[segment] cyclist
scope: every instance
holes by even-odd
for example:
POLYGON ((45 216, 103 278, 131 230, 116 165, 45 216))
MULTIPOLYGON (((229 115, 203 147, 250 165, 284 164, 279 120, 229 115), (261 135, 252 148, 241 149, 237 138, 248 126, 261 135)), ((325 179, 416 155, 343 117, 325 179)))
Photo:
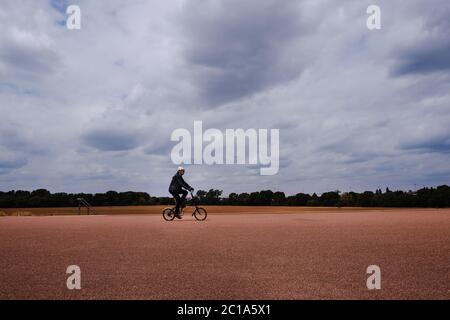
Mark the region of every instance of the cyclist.
POLYGON ((195 190, 187 183, 186 183, 182 176, 183 176, 186 170, 182 167, 178 167, 177 172, 172 178, 169 188, 169 191, 176 200, 175 217, 181 220, 180 211, 180 207, 182 206, 185 199, 188 193, 185 189, 184 191, 183 188, 191 191, 195 190), (180 198, 180 194, 182 195, 180 198))

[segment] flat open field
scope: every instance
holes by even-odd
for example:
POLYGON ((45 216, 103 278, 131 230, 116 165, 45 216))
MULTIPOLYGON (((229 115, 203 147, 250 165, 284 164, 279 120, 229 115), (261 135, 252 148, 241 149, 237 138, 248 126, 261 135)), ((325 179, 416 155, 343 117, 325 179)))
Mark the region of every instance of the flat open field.
MULTIPOLYGON (((77 216, 60 216, 0 217, 0 299, 346 299, 449 299, 450 227, 450 209, 356 209, 261 207, 209 207, 209 219, 199 223, 186 214, 183 220, 165 222, 160 215, 140 214, 125 214, 128 207, 111 208, 97 208, 96 213, 109 215, 77 216), (66 285, 66 267, 77 264, 81 269, 81 290, 67 290, 66 285), (377 264, 381 269, 381 290, 368 290, 366 286, 366 267, 377 264)), ((60 209, 22 209, 37 214, 61 213, 60 209)), ((138 207, 141 213, 159 213, 161 207, 138 207)))
MULTIPOLYGON (((379 208, 359 208, 355 207, 341 208, 319 207, 292 207, 288 206, 284 207, 256 206, 207 206, 209 212, 216 214, 230 214, 255 213, 259 214, 264 213, 286 213, 331 212, 365 211, 372 210, 384 210, 379 208)), ((137 214, 156 214, 160 215, 163 209, 168 206, 158 205, 152 206, 111 206, 93 207, 93 214, 100 215, 114 215, 137 214)), ((38 215, 36 216, 55 215, 78 215, 78 209, 75 207, 59 207, 57 208, 12 208, 0 209, 0 216, 2 212, 6 215, 21 216, 38 215)), ((82 207, 81 212, 83 215, 87 214, 87 209, 82 207)))

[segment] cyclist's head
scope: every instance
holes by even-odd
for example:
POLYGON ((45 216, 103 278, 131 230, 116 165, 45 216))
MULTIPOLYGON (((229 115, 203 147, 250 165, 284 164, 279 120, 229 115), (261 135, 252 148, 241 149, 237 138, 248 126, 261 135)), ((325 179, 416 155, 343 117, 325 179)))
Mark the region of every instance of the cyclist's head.
POLYGON ((178 166, 177 172, 182 175, 185 173, 185 169, 184 168, 180 166, 179 168, 178 166))

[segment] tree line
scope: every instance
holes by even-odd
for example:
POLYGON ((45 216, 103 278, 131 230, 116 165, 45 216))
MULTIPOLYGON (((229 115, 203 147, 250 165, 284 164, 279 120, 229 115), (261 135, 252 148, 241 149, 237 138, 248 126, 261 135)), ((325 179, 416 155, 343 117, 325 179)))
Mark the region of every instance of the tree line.
MULTIPOLYGON (((202 204, 209 205, 230 205, 275 206, 321 206, 344 207, 450 207, 450 187, 446 185, 435 187, 427 187, 414 191, 392 191, 387 188, 384 192, 380 189, 374 191, 354 192, 345 192, 335 191, 325 192, 320 195, 303 193, 286 196, 284 192, 266 190, 248 193, 230 193, 227 198, 222 196, 222 190, 211 189, 207 191, 199 189, 196 194, 202 204)), ((158 197, 152 196, 145 192, 123 192, 109 191, 105 193, 97 193, 93 194, 87 193, 52 193, 45 189, 38 189, 33 191, 14 190, 6 192, 0 192, 0 208, 53 207, 71 207, 78 206, 78 198, 82 198, 94 206, 120 206, 143 205, 171 205, 175 202, 172 197, 158 197)))

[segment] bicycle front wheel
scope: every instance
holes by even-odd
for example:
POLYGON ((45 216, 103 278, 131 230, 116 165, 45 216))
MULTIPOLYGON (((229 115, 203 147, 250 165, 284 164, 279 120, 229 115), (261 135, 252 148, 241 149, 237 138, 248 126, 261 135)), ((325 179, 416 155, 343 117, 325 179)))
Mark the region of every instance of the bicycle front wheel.
POLYGON ((162 213, 164 220, 168 221, 172 221, 175 217, 175 212, 173 208, 165 208, 162 213))
POLYGON ((196 219, 196 220, 200 221, 204 221, 207 217, 207 211, 203 208, 197 207, 193 214, 196 219))

